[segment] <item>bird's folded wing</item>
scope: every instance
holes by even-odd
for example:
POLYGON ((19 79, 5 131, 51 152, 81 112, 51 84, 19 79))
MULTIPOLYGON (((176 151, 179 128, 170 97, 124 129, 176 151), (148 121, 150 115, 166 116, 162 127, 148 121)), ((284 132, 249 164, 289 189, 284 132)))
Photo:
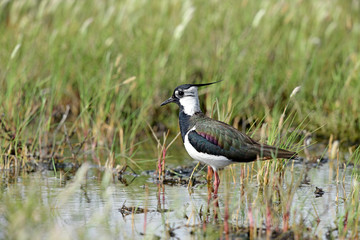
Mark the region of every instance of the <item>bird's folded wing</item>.
POLYGON ((234 161, 239 161, 244 162, 256 160, 256 159, 260 152, 260 145, 249 137, 230 126, 224 123, 208 118, 203 121, 196 123, 196 129, 192 131, 188 134, 188 138, 190 142, 194 147, 197 151, 213 155, 221 155, 226 157, 234 161))
POLYGON ((197 121, 195 131, 190 135, 189 133, 189 140, 197 150, 211 154, 225 156, 229 159, 240 162, 246 162, 256 160, 257 158, 268 159, 275 157, 282 158, 294 158, 298 153, 285 150, 280 148, 259 143, 231 126, 219 121, 214 120, 210 118, 206 118, 202 121, 197 121))

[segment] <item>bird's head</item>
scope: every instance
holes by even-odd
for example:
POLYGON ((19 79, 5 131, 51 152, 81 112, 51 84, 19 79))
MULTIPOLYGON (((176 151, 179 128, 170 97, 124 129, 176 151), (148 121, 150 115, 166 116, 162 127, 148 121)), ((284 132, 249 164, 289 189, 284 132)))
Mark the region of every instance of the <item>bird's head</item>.
POLYGON ((184 111, 184 113, 191 116, 197 112, 201 112, 199 103, 198 94, 198 87, 210 85, 221 81, 217 81, 217 82, 208 83, 204 84, 187 84, 181 85, 175 88, 175 89, 172 96, 161 104, 161 106, 163 106, 169 103, 173 102, 179 105, 180 109, 184 111))

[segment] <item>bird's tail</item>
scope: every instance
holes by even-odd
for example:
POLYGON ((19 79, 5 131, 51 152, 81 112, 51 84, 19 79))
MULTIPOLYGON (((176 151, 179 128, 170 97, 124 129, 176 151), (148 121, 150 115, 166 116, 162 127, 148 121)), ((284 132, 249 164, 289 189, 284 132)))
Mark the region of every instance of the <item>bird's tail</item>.
POLYGON ((276 158, 293 159, 297 157, 297 153, 292 151, 284 150, 286 149, 277 148, 273 146, 265 145, 261 145, 260 148, 260 158, 265 158, 267 159, 275 157, 276 158))

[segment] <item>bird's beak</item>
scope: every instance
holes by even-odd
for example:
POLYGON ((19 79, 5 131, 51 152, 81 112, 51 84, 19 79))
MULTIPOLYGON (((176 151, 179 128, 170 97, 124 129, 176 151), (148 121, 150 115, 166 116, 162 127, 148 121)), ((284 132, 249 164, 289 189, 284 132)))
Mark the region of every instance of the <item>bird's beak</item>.
POLYGON ((165 101, 163 103, 162 102, 160 106, 163 106, 169 103, 177 101, 176 100, 176 99, 172 97, 171 97, 165 101))

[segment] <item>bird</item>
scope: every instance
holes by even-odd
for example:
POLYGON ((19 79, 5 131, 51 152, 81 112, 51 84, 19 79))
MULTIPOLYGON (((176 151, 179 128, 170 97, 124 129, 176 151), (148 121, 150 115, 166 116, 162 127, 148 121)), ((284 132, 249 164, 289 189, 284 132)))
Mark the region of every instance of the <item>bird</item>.
POLYGON ((170 103, 176 103, 179 107, 179 125, 183 143, 188 154, 195 160, 208 165, 208 181, 214 173, 214 195, 217 195, 220 183, 220 179, 218 174, 219 170, 233 163, 244 163, 254 161, 258 159, 265 160, 276 158, 290 159, 296 157, 297 153, 295 152, 260 143, 233 127, 223 122, 208 117, 201 111, 198 94, 198 88, 214 84, 221 81, 201 84, 184 84, 176 87, 173 92, 172 96, 160 104, 161 107, 170 103))

